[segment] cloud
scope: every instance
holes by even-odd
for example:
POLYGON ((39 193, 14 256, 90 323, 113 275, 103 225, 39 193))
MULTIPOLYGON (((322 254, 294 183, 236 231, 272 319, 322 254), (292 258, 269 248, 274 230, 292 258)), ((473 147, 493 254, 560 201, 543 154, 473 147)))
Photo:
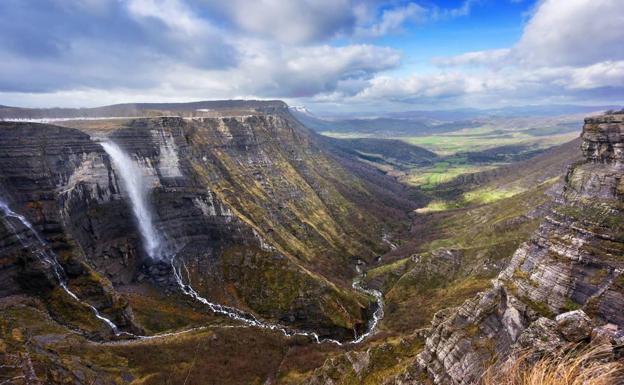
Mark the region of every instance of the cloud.
POLYGON ((127 0, 126 2, 130 15, 141 21, 143 19, 152 19, 157 20, 167 27, 171 31, 176 34, 186 35, 188 37, 199 37, 212 32, 209 24, 202 19, 194 15, 184 2, 176 0, 127 0))
MULTIPOLYGON (((397 67, 400 63, 401 54, 393 49, 367 44, 354 44, 335 46, 319 41, 339 33, 348 33, 355 24, 354 11, 350 0, 280 2, 269 0, 246 2, 235 0, 213 4, 209 1, 170 0, 4 0, 0 2, 0 13, 4 16, 0 28, 0 92, 7 94, 49 93, 51 99, 59 95, 99 90, 115 94, 138 95, 147 92, 162 95, 170 92, 204 98, 210 95, 223 98, 240 96, 281 97, 311 96, 317 93, 328 93, 339 89, 346 94, 358 93, 376 73, 397 67)), ((401 23, 388 11, 382 21, 388 29, 401 23)))
POLYGON ((340 33, 349 33, 353 28, 356 22, 351 0, 258 0, 254 1, 238 0, 204 0, 202 3, 215 18, 228 20, 235 29, 244 33, 267 38, 280 42, 292 44, 311 43, 331 38, 340 33))
POLYGON ((479 65, 497 65, 504 64, 510 56, 511 50, 507 48, 500 49, 468 52, 463 54, 450 57, 434 57, 432 60, 433 64, 443 67, 461 66, 472 65, 472 66, 479 65))
POLYGON ((377 77, 370 82, 368 86, 350 99, 354 102, 392 100, 398 102, 416 102, 427 103, 456 102, 498 104, 503 101, 518 103, 534 103, 564 96, 568 100, 580 100, 591 95, 594 98, 603 96, 609 98, 624 95, 624 61, 606 61, 582 67, 565 66, 561 67, 541 67, 520 69, 507 67, 496 71, 472 72, 468 73, 457 70, 424 75, 417 74, 401 78, 377 77))
POLYGON ((527 67, 554 66, 584 66, 594 64, 599 62, 624 59, 624 15, 621 11, 621 3, 617 0, 544 0, 539 3, 524 29, 520 39, 512 48, 470 52, 456 56, 434 58, 434 64, 442 66, 475 65, 498 66, 515 64, 527 67))
POLYGON ((481 0, 464 0, 461 6, 454 8, 442 8, 435 6, 431 8, 430 15, 431 19, 435 21, 440 20, 446 20, 466 16, 470 14, 473 7, 474 6, 481 3, 481 0))
POLYGON ((76 0, 42 2, 34 0, 5 0, 0 3, 0 14, 4 15, 0 30, 0 90, 24 92, 47 92, 65 89, 82 88, 148 87, 157 84, 162 73, 174 63, 183 62, 203 69, 226 68, 237 65, 236 49, 218 30, 199 20, 193 18, 180 1, 168 0, 160 3, 160 9, 155 7, 156 1, 76 0), (178 22, 165 21, 160 12, 180 12, 178 22))
POLYGON ((492 50, 468 52, 457 56, 432 58, 432 63, 440 69, 430 74, 416 74, 400 78, 379 77, 371 81, 369 86, 355 96, 354 100, 372 100, 393 99, 399 101, 431 101, 449 99, 462 100, 479 99, 494 103, 504 100, 514 100, 528 103, 559 97, 583 101, 583 97, 622 97, 624 93, 624 15, 618 0, 544 0, 537 5, 528 21, 518 42, 511 47, 492 50))
POLYGON ((294 98, 316 102, 357 103, 394 101, 398 103, 499 103, 514 100, 539 101, 560 97, 579 98, 624 95, 624 20, 616 0, 542 0, 534 8, 518 41, 509 47, 431 59, 435 68, 406 75, 400 50, 376 45, 386 36, 412 30, 410 26, 451 20, 469 15, 477 5, 486 1, 466 0, 454 8, 442 8, 427 1, 373 0, 228 0, 0 0, 0 56, 0 105, 12 101, 51 104, 101 104, 105 101, 172 100, 245 97, 294 98))
POLYGON ((378 72, 397 67, 402 56, 396 50, 368 45, 353 45, 342 47, 335 47, 327 45, 300 47, 291 47, 259 40, 247 40, 242 44, 241 59, 238 66, 225 70, 204 71, 191 68, 179 68, 171 72, 163 79, 166 83, 173 84, 184 89, 217 90, 228 96, 241 95, 262 95, 266 97, 310 97, 320 93, 332 92, 339 88, 350 94, 358 92, 369 83, 365 82, 370 79, 378 72))
POLYGON ((383 10, 380 17, 372 17, 373 22, 366 22, 366 17, 370 17, 370 15, 366 16, 366 12, 361 12, 359 17, 360 25, 356 29, 355 35, 361 37, 377 37, 401 31, 406 23, 418 24, 423 23, 426 19, 429 11, 424 7, 415 3, 408 3, 407 5, 383 10))
POLYGON ((624 15, 622 2, 618 0, 549 0, 542 1, 526 26, 520 40, 514 49, 515 55, 529 65, 571 65, 575 66, 586 65, 609 60, 624 60, 624 15))

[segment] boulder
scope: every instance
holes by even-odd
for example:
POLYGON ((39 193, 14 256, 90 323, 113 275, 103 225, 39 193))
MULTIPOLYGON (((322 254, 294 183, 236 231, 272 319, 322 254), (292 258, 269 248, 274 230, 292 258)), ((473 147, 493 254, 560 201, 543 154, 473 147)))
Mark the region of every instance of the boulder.
POLYGON ((571 342, 578 342, 591 336, 592 328, 592 321, 583 310, 576 310, 560 314, 556 317, 557 329, 565 338, 567 340, 571 342))
POLYGON ((624 330, 621 330, 617 325, 611 324, 606 324, 601 326, 594 328, 591 333, 591 341, 592 345, 610 344, 614 346, 620 346, 624 345, 624 330))
POLYGON ((544 317, 540 317, 536 321, 532 322, 526 330, 519 336, 517 343, 520 348, 533 350, 538 353, 553 352, 566 343, 561 333, 557 330, 558 326, 557 322, 544 317))

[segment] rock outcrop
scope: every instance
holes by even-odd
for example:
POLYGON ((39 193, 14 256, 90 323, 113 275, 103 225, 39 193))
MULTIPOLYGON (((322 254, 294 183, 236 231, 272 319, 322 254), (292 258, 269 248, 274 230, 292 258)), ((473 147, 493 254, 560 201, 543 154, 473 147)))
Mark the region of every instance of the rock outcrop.
POLYGON ((439 384, 460 384, 465 385, 477 383, 487 367, 495 363, 502 363, 522 349, 532 349, 544 352, 559 348, 565 344, 591 340, 615 341, 624 327, 624 317, 621 311, 624 305, 624 258, 624 187, 623 147, 624 115, 605 115, 586 119, 582 137, 582 148, 585 160, 569 166, 562 195, 545 216, 543 223, 528 242, 524 244, 515 252, 509 265, 496 279, 492 289, 482 293, 457 308, 438 312, 425 336, 425 348, 418 356, 411 371, 421 371, 420 378, 405 382, 406 375, 394 383, 420 384, 424 376, 439 384))

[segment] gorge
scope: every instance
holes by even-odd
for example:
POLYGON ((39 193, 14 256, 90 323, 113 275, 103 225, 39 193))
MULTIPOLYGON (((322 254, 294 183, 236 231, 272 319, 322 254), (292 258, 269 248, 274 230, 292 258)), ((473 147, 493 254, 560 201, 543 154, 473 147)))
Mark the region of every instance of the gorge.
MULTIPOLYGON (((182 260, 176 267, 175 252, 163 242, 162 238, 153 227, 152 214, 146 199, 145 183, 140 169, 120 147, 111 142, 101 142, 102 146, 113 162, 131 202, 134 215, 138 224, 148 256, 155 261, 163 260, 171 264, 172 272, 181 290, 195 300, 205 305, 213 312, 254 327, 265 328, 271 330, 277 330, 288 336, 299 335, 313 338, 318 343, 325 341, 341 345, 339 341, 329 338, 320 339, 317 333, 293 330, 278 324, 271 324, 260 320, 253 316, 238 309, 213 303, 198 294, 192 287, 190 283, 190 273, 182 260), (187 273, 187 284, 183 278, 183 271, 187 273)), ((359 343, 374 332, 377 325, 383 315, 383 300, 380 291, 360 288, 359 277, 355 279, 352 287, 376 298, 376 308, 366 330, 360 336, 356 334, 352 343, 359 343)))
POLYGON ((206 377, 220 384, 477 384, 490 366, 502 366, 528 347, 543 355, 576 344, 608 343, 613 360, 620 360, 624 322, 618 309, 623 305, 621 250, 622 113, 586 118, 582 138, 497 172, 478 173, 438 188, 445 198, 454 189, 490 189, 512 176, 526 184, 523 191, 491 203, 466 205, 442 212, 413 211, 426 206, 439 191, 411 188, 356 156, 365 143, 327 141, 301 124, 283 103, 272 100, 209 104, 211 112, 189 112, 183 103, 125 118, 116 111, 97 119, 70 118, 49 123, 0 121, 0 189, 2 217, 0 237, 0 356, 10 375, 29 377, 30 383, 71 384, 124 384, 201 383, 206 377))

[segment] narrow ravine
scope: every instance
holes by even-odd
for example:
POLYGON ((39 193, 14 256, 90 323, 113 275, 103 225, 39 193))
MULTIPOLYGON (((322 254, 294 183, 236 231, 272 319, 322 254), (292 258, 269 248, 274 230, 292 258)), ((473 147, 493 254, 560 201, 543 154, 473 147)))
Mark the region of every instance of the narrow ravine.
POLYGON ((116 336, 119 336, 126 333, 120 332, 118 327, 111 320, 104 316, 93 306, 79 298, 68 286, 65 272, 62 266, 61 266, 55 253, 50 250, 48 244, 39 234, 29 221, 24 216, 12 211, 6 202, 0 200, 0 209, 4 214, 3 218, 6 225, 12 232, 26 250, 33 249, 40 260, 50 267, 64 292, 77 302, 89 307, 95 316, 109 327, 116 336), (8 218, 13 218, 18 220, 29 232, 32 237, 36 240, 38 244, 36 248, 32 247, 28 240, 23 238, 8 218))

